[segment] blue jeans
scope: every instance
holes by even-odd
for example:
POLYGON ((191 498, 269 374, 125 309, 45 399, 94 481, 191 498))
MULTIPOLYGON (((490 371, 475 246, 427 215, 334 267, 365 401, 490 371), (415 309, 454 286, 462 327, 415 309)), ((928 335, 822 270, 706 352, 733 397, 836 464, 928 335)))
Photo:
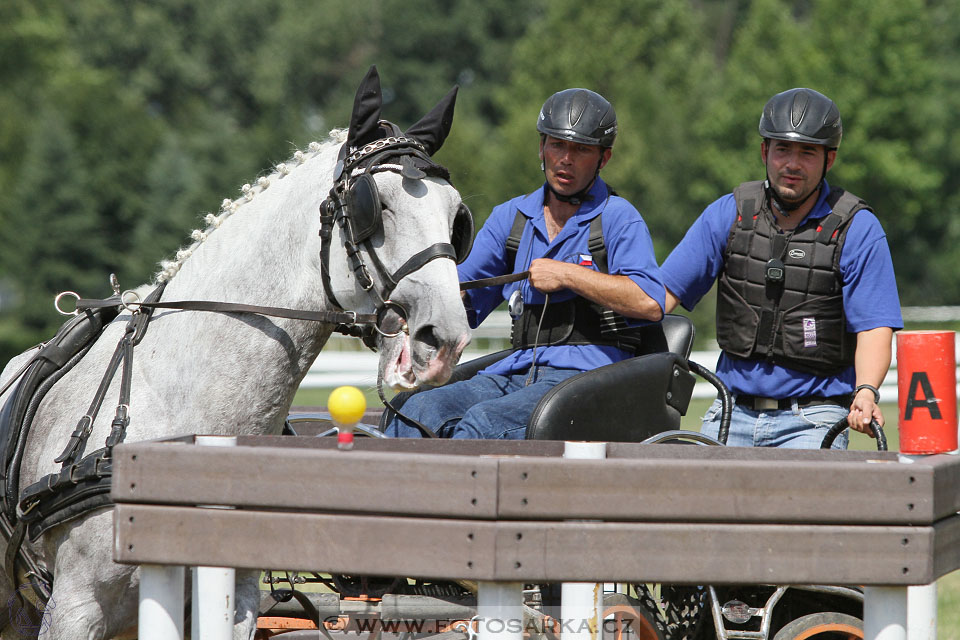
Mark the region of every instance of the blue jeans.
MULTIPOLYGON (((529 371, 506 376, 479 374, 469 379, 413 394, 400 409, 402 413, 433 429, 440 437, 470 439, 524 439, 527 424, 539 400, 554 386, 582 371, 541 366, 536 368, 536 377, 530 381, 529 371)), ((383 431, 390 437, 422 437, 420 431, 404 422, 394 415, 383 431)))
MULTIPOLYGON (((766 411, 755 411, 743 406, 734 404, 727 445, 745 447, 777 447, 801 449, 818 449, 829 428, 849 414, 848 408, 837 405, 824 404, 799 408, 795 402, 790 409, 766 411)), ((717 399, 704 416, 701 432, 716 439, 719 428, 721 402, 717 399)), ((837 436, 831 448, 836 449, 847 449, 850 431, 845 431, 837 436)))

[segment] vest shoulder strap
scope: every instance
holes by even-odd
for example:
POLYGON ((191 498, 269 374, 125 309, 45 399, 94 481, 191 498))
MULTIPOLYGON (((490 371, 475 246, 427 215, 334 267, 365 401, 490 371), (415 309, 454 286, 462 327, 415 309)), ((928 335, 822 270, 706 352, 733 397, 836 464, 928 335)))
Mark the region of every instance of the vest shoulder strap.
POLYGON ((872 210, 866 202, 857 196, 840 188, 836 188, 831 191, 826 200, 832 211, 821 222, 817 240, 822 243, 828 244, 834 236, 835 232, 849 221, 855 213, 863 209, 872 210))
MULTIPOLYGON (((734 196, 737 208, 738 218, 740 222, 740 227, 746 230, 752 229, 754 225, 754 218, 762 209, 765 196, 763 185, 763 181, 752 181, 743 183, 733 190, 734 196)), ((734 219, 734 228, 737 226, 738 220, 734 219)))
POLYGON ((588 247, 594 263, 600 272, 605 274, 608 273, 607 254, 607 250, 604 239, 602 225, 602 212, 590 221, 590 232, 588 240, 588 247))
MULTIPOLYGON (((600 272, 608 273, 607 250, 604 239, 602 225, 602 213, 591 220, 590 227, 590 234, 588 238, 588 247, 594 262, 600 272)), ((517 210, 509 235, 505 242, 505 255, 508 267, 513 267, 519 247, 523 232, 528 221, 526 216, 517 210)))
POLYGON ((510 233, 505 242, 506 247, 505 252, 506 260, 508 268, 512 269, 515 263, 516 257, 523 232, 527 222, 527 218, 518 208, 513 222, 510 233))

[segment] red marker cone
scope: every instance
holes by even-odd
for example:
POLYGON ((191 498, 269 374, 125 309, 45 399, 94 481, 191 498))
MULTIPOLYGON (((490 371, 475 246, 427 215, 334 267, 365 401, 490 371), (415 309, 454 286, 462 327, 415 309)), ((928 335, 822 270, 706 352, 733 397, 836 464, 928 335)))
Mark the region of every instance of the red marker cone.
POLYGON ((955 335, 954 331, 900 331, 897 335, 897 360, 900 451, 906 454, 932 454, 953 451, 958 448, 958 418, 957 413, 955 335))

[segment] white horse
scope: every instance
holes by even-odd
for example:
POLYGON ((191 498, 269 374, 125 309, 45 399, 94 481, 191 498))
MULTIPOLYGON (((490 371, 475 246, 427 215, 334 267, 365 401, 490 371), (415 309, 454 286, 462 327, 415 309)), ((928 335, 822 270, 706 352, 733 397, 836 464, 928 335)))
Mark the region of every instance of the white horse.
MULTIPOLYGON (((458 193, 447 180, 431 176, 429 157, 445 139, 452 117, 455 89, 428 115, 404 134, 380 118, 380 83, 373 67, 359 89, 349 131, 333 131, 328 142, 317 144, 244 189, 242 198, 224 202, 220 214, 207 216, 208 229, 193 232, 194 243, 164 265, 156 280, 167 283, 162 301, 198 300, 243 303, 308 310, 346 309, 369 315, 377 311, 377 294, 386 291, 394 304, 382 310, 383 323, 403 324, 397 312, 406 312, 404 337, 384 340, 378 368, 386 383, 397 390, 445 382, 470 336, 459 292, 457 274, 450 247, 454 223, 465 213, 458 193), (381 210, 365 212, 379 218, 369 241, 360 244, 360 255, 375 284, 365 291, 343 247, 350 238, 349 227, 332 228, 325 287, 318 210, 340 173, 338 150, 354 151, 341 178, 372 175, 381 210), (378 167, 364 166, 363 160, 395 139, 422 146, 420 155, 393 159, 378 167), (420 263, 401 269, 411 257, 432 246, 420 263), (384 273, 400 279, 392 292, 384 273)), ((143 340, 134 348, 127 442, 189 434, 279 434, 298 386, 335 325, 252 314, 156 309, 143 340)), ((127 637, 136 630, 138 570, 112 562, 112 508, 101 509, 51 529, 28 546, 55 579, 41 637, 66 640, 127 637)), ((108 327, 86 356, 49 391, 37 412, 23 458, 21 489, 60 469, 54 462, 90 402, 131 314, 125 311, 108 327)), ((253 638, 259 594, 256 574, 238 575, 235 638, 253 638)), ((110 430, 120 386, 116 375, 89 439, 88 451, 101 447, 110 430)), ((13 587, 6 579, 0 592, 0 619, 13 587)), ((7 379, 32 352, 27 352, 9 364, 0 379, 7 379)), ((2 638, 19 637, 16 623, 4 629, 2 638)))

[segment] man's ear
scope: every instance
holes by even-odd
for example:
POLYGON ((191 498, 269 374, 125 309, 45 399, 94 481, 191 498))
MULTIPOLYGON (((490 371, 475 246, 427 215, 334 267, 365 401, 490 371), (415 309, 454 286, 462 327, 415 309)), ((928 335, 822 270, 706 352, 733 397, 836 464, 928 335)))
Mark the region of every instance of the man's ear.
POLYGON ((602 169, 610 159, 612 155, 612 148, 607 148, 603 150, 599 169, 602 169))
POLYGON ((762 162, 766 167, 767 160, 767 156, 768 146, 766 140, 762 140, 761 143, 761 158, 762 162))
POLYGON ((826 160, 826 171, 830 170, 835 160, 837 154, 837 150, 828 150, 826 160))

